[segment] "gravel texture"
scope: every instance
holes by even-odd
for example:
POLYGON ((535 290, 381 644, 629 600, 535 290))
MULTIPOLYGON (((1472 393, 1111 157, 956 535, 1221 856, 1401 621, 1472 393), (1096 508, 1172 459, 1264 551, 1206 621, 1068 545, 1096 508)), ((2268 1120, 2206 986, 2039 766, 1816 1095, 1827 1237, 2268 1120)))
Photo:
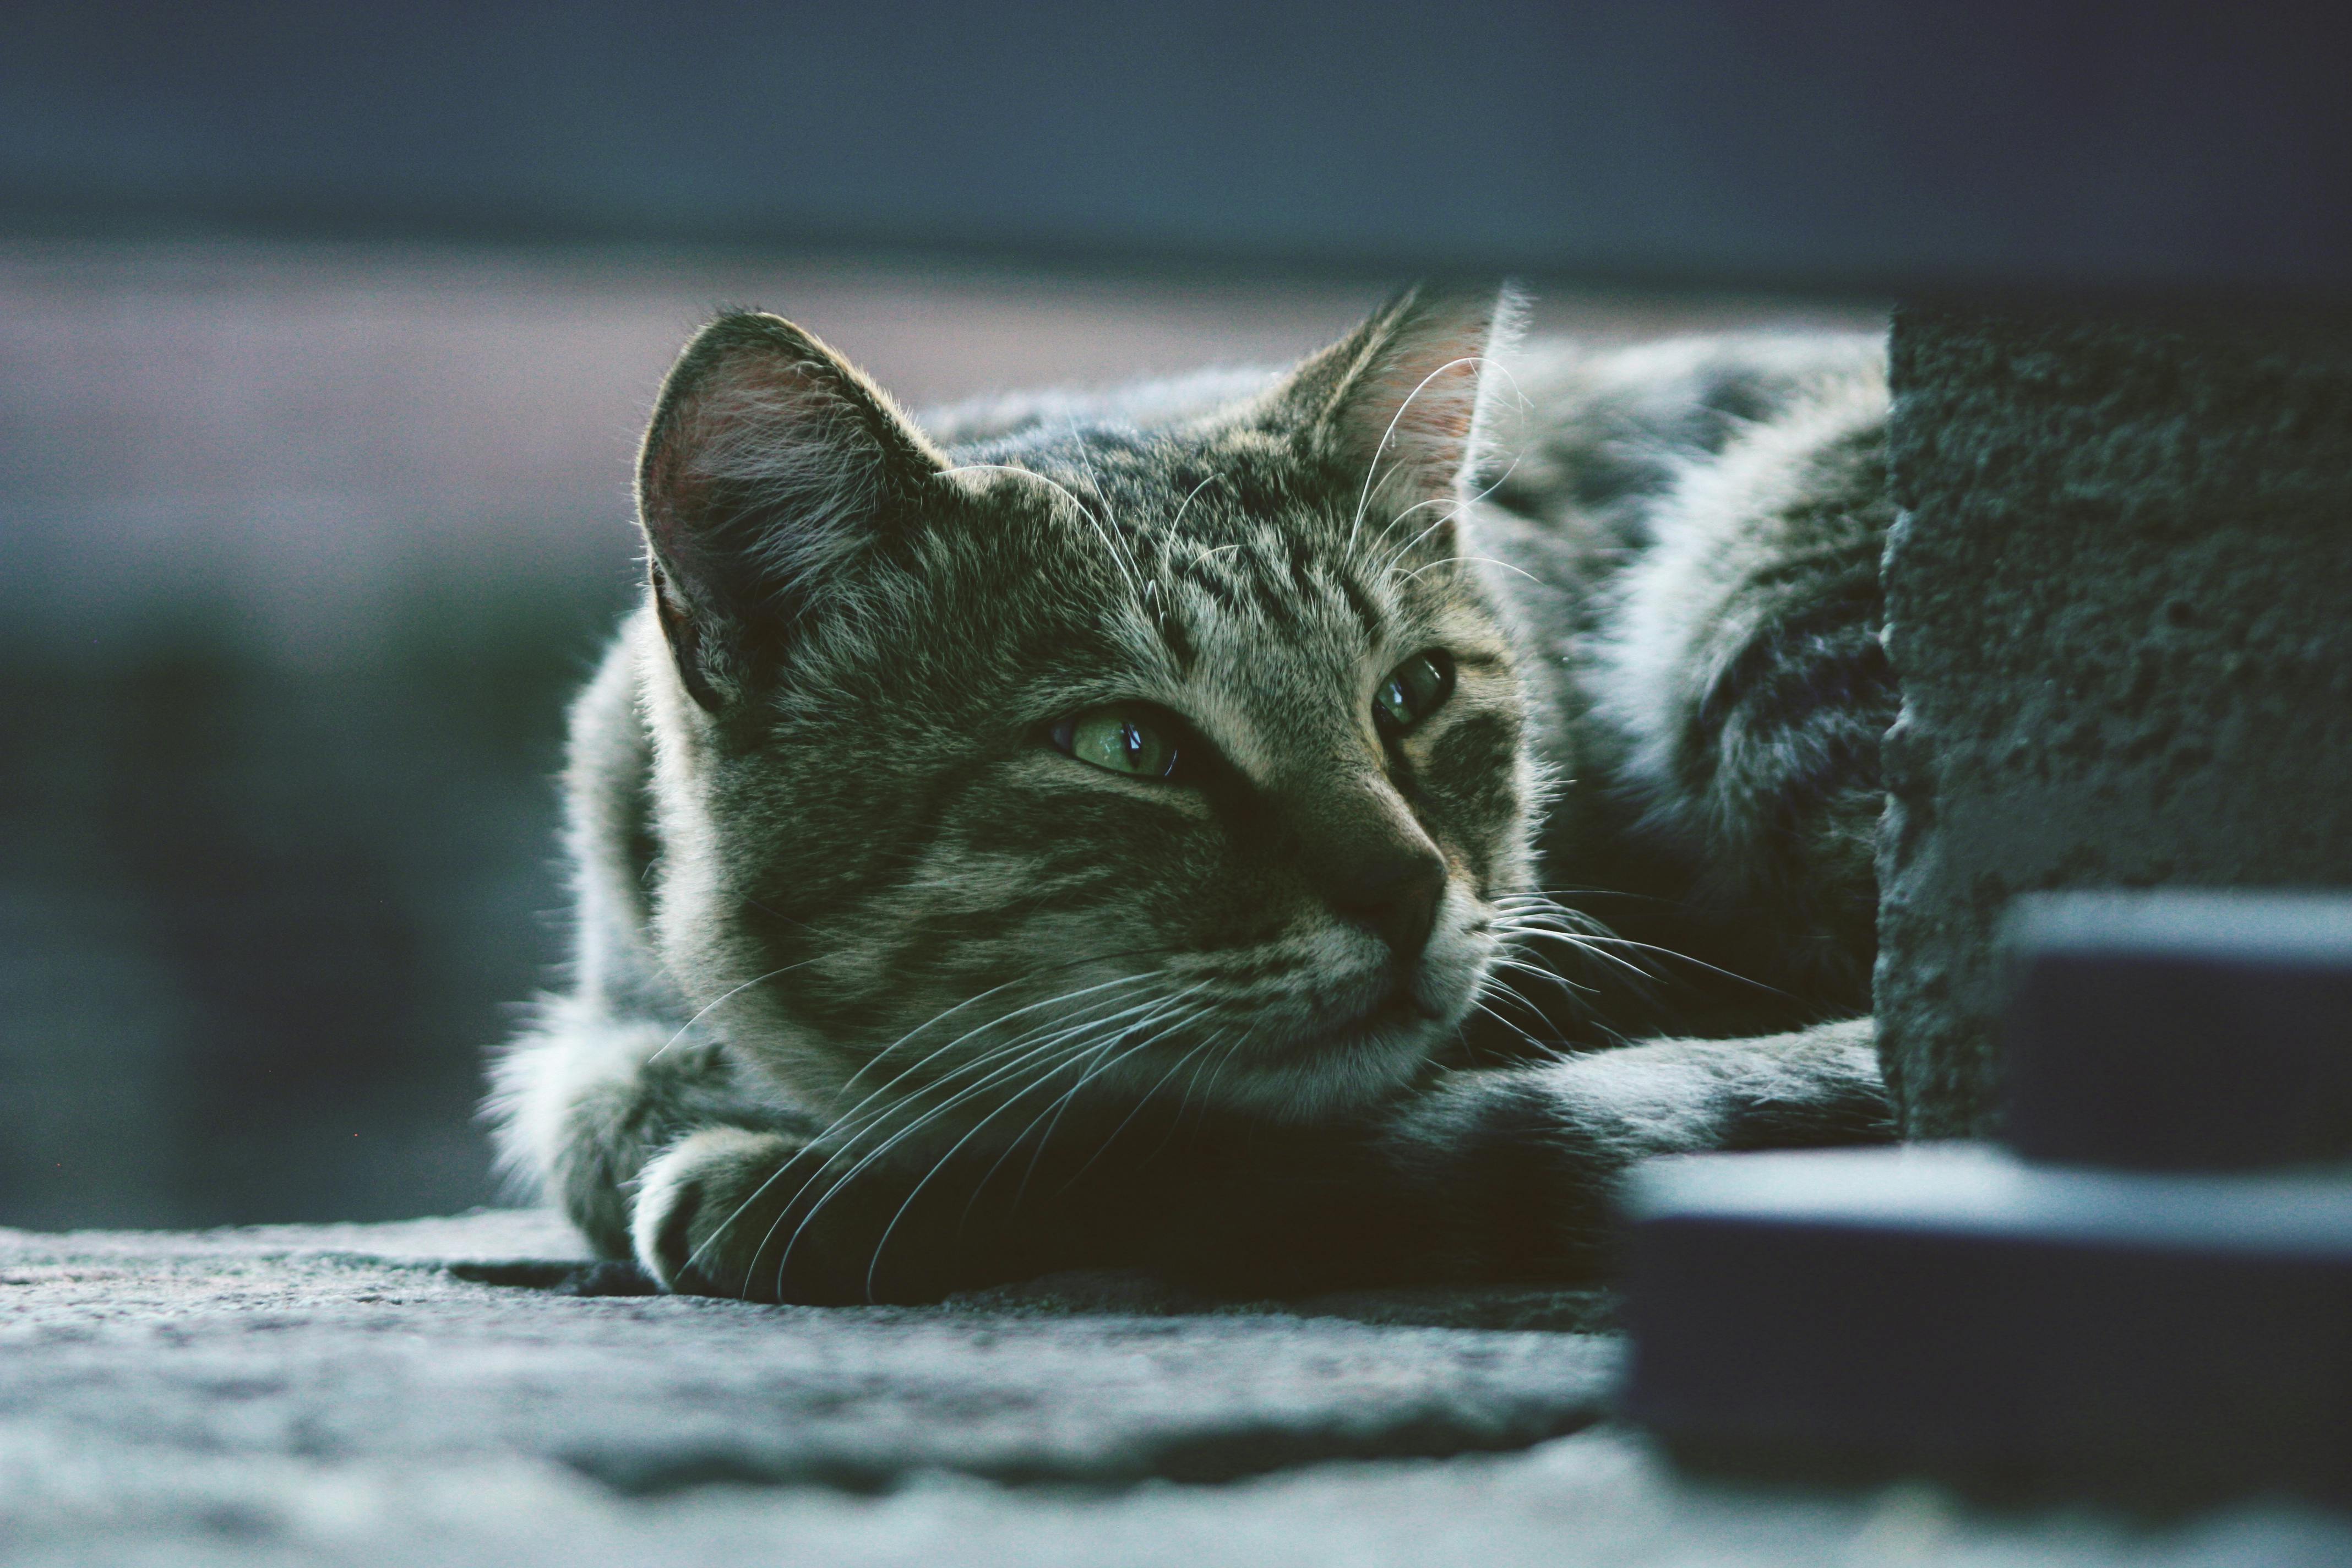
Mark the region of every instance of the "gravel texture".
POLYGON ((544 1215, 495 1212, 412 1224, 179 1233, 0 1233, 0 1557, 10 1563, 628 1563, 704 1559, 828 1563, 1660 1563, 2307 1564, 2352 1562, 2352 1522, 2269 1503, 2156 1525, 2083 1510, 1982 1516, 1927 1485, 1808 1491, 1685 1479, 1604 1415, 1620 1347, 1594 1327, 1608 1307, 1590 1291, 1402 1292, 1243 1307, 1182 1300, 1129 1276, 1068 1277, 925 1309, 806 1310, 640 1295, 627 1271, 587 1265, 570 1232, 544 1215))

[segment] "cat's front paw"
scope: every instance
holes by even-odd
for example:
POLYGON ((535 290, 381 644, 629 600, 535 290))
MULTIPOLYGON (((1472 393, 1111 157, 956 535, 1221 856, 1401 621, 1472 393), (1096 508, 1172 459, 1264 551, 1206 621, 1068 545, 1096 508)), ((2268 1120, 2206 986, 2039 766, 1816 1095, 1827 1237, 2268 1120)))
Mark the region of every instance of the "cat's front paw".
POLYGON ((633 1208, 633 1243, 640 1265, 668 1290, 766 1301, 834 1302, 868 1300, 873 1203, 864 1192, 836 1192, 827 1163, 803 1141, 789 1134, 718 1126, 697 1131, 673 1144, 645 1167, 633 1208))
POLYGON ((803 1144, 782 1133, 721 1127, 704 1129, 678 1141, 647 1164, 641 1175, 632 1214, 633 1244, 641 1267, 669 1290, 698 1294, 752 1295, 754 1267, 772 1239, 795 1189, 788 1175, 803 1144))

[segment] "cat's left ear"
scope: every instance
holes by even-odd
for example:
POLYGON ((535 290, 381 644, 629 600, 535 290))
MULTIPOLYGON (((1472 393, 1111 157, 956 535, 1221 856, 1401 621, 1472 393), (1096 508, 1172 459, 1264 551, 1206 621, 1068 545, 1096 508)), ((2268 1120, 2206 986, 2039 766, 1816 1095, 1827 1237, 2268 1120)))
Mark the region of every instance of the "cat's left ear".
POLYGON ((687 346, 664 385, 641 452, 637 489, 656 610, 684 685, 701 707, 718 713, 756 692, 781 669, 810 618, 844 596, 844 587, 889 530, 906 526, 937 500, 943 458, 878 387, 812 334, 772 314, 737 310, 718 317, 687 346))
POLYGON ((1492 291, 1452 291, 1416 287, 1395 295, 1348 338, 1307 360, 1273 395, 1276 418, 1314 453, 1359 486, 1366 517, 1386 521, 1424 505, 1435 526, 1465 495, 1491 439, 1495 401, 1509 384, 1491 367, 1516 339, 1525 316, 1524 297, 1508 285, 1492 291))

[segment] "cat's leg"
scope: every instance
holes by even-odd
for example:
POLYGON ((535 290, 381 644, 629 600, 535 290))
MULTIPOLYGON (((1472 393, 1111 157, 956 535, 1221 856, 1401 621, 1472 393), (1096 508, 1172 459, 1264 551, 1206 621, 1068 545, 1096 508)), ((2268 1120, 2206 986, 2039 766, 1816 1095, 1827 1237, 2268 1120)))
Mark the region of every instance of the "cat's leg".
POLYGON ((851 1251, 881 1227, 871 1211, 887 1184, 881 1180, 855 1183, 825 1205, 821 1231, 804 1244, 799 1226, 820 1188, 811 1184, 841 1170, 807 1155, 813 1125, 740 1089, 738 1071, 722 1047, 706 1040, 681 1040, 676 1025, 643 1018, 613 1018, 574 1000, 557 1006, 500 1061, 490 1107, 505 1166, 553 1201, 605 1258, 632 1258, 667 1289, 772 1300, 785 1296, 782 1265, 790 1251, 796 1300, 862 1300, 866 1253, 851 1251))
POLYGON ((1880 1142, 1895 1136, 1867 1018, 1754 1039, 1654 1041, 1528 1066, 1453 1072, 1368 1126, 1233 1127, 1216 1123, 1115 1136, 1103 1147, 1075 1136, 1033 1164, 989 1151, 906 1150, 871 1163, 789 1129, 705 1124, 654 1152, 636 1184, 634 1245, 643 1268, 675 1290, 809 1302, 929 1300, 960 1288, 1076 1268, 1135 1265, 1233 1295, 1301 1294, 1355 1285, 1590 1279, 1606 1271, 1616 1191, 1633 1164, 1652 1154, 1880 1142))
POLYGON ((1617 1189, 1633 1165, 1648 1155, 1890 1142, 1895 1133, 1867 1018, 1752 1039, 1654 1041, 1528 1066, 1452 1072, 1373 1121, 1316 1127, 1206 1124, 1067 1139, 1033 1164, 985 1152, 909 1151, 870 1165, 792 1136, 714 1128, 680 1140, 646 1167, 637 1203, 636 1247, 642 1264, 671 1289, 804 1302, 930 1300, 952 1289, 1076 1268, 1137 1266, 1228 1295, 1294 1295, 1377 1284, 1591 1279, 1607 1271, 1617 1189))
POLYGON ((1374 1144, 1412 1216, 1412 1268, 1440 1278, 1518 1279, 1588 1277, 1607 1266, 1616 1190, 1633 1165, 1648 1155, 1892 1142, 1896 1134, 1866 1017, 1759 1039, 1656 1041, 1570 1056, 1542 1065, 1458 1072, 1397 1110, 1378 1132, 1374 1144))
POLYGON ((1129 1161, 1071 1152, 1077 1177, 1034 1184, 1030 1205, 1004 1216, 984 1256, 1010 1279, 1012 1253, 1026 1274, 1106 1264, 1140 1267, 1222 1295, 1288 1297, 1375 1285, 1595 1280, 1610 1270, 1617 1195, 1630 1168, 1649 1155, 1886 1142, 1895 1136, 1867 1018, 1756 1038, 1656 1040, 1531 1065, 1453 1071, 1367 1119, 1312 1126, 1206 1122, 1139 1140, 1129 1161), (1056 1194, 1058 1205, 1036 1205, 1036 1193, 1056 1194))

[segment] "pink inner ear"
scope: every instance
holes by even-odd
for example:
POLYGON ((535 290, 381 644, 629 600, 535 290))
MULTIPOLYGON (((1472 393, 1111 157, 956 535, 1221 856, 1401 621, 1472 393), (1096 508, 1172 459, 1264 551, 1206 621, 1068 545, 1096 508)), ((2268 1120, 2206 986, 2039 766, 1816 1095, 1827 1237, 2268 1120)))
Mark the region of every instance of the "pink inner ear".
POLYGON ((673 409, 646 466, 643 511, 656 551, 672 565, 685 596, 705 603, 789 585, 855 551, 864 531, 858 525, 880 488, 883 449, 853 405, 827 381, 826 369, 783 353, 753 350, 734 353, 709 369, 673 409), (723 497, 731 515, 714 515, 713 507, 723 497))
POLYGON ((1343 416, 1347 444, 1368 466, 1377 462, 1376 489, 1400 484, 1422 497, 1439 494, 1454 482, 1471 456, 1490 329, 1489 318, 1483 310, 1472 317, 1410 324, 1384 348, 1363 384, 1349 396, 1343 416))
POLYGON ((672 446, 682 457, 674 480, 697 496, 712 481, 803 480, 828 460, 837 465, 865 455, 843 449, 863 441, 841 400, 809 366, 773 353, 740 353, 712 370, 676 412, 672 446))
MULTIPOLYGON (((1413 360, 1381 375, 1375 403, 1391 409, 1397 447, 1420 449, 1431 459, 1444 459, 1458 465, 1474 426, 1479 384, 1479 363, 1474 349, 1467 353, 1451 353, 1413 360)), ((1462 345, 1450 343, 1440 346, 1452 351, 1462 345)))
POLYGON ((683 422, 674 419, 648 453, 641 480, 640 513, 655 555, 671 567, 662 577, 664 589, 684 607, 685 587, 703 575, 707 563, 704 552, 697 548, 693 521, 704 510, 706 488, 694 475, 682 450, 683 422))

